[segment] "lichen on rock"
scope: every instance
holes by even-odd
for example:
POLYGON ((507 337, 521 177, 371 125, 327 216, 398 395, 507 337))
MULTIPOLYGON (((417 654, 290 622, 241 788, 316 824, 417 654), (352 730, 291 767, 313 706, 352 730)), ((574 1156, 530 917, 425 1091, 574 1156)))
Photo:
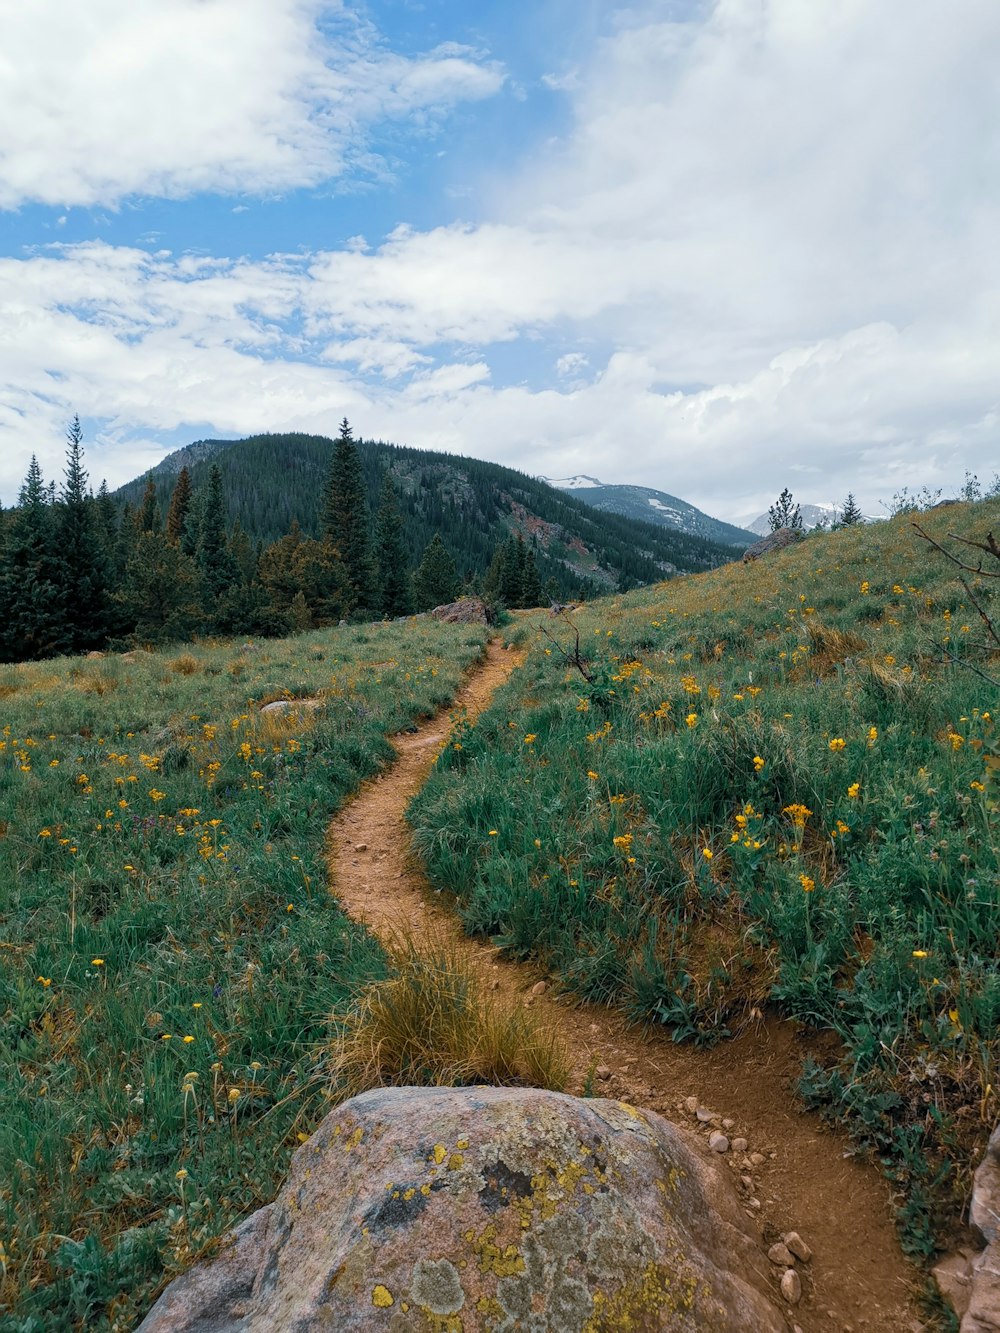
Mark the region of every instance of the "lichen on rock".
MULTIPOLYGON (((211 1297, 179 1304, 168 1291, 141 1327, 141 1333, 259 1333, 276 1328, 386 1331, 390 1333, 521 1333, 602 1333, 606 1330, 756 1330, 775 1333, 785 1325, 756 1270, 757 1244, 748 1232, 728 1178, 689 1147, 680 1132, 655 1115, 613 1102, 514 1088, 393 1088, 370 1091, 338 1108, 296 1155, 288 1180, 255 1236, 256 1252, 249 1258, 243 1245, 239 1290, 227 1306, 226 1281, 179 1280, 211 1297)), ((195 1273, 212 1274, 211 1262, 195 1273)))

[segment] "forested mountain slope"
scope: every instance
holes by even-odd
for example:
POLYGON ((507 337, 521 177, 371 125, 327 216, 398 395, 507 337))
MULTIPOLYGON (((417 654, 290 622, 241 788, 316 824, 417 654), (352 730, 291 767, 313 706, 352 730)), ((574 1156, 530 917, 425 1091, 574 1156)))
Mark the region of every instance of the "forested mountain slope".
MULTIPOLYGON (((480 460, 372 441, 357 441, 373 513, 377 505, 381 477, 388 468, 400 498, 406 547, 415 563, 437 531, 465 577, 485 574, 495 548, 512 533, 520 532, 535 551, 543 584, 553 578, 561 596, 631 587, 655 581, 668 573, 710 569, 732 558, 732 549, 714 542, 590 508, 574 497, 514 470, 480 460)), ((237 519, 254 542, 268 543, 282 537, 296 520, 306 536, 319 535, 322 489, 331 458, 332 441, 324 437, 300 434, 265 434, 238 441, 200 441, 165 458, 151 473, 164 513, 181 466, 188 466, 196 490, 213 462, 220 467, 230 523, 237 519)), ((147 478, 140 478, 122 487, 116 496, 138 506, 147 478)))

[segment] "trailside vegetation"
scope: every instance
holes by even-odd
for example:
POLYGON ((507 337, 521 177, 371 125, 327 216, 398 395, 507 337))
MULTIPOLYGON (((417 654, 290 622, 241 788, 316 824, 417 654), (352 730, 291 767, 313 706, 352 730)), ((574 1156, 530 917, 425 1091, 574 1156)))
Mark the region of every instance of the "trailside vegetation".
MULTIPOLYGON (((411 726, 450 700, 464 671, 483 652, 484 629, 426 621, 322 631, 264 644, 229 643, 115 657, 78 657, 0 668, 0 1267, 0 1329, 13 1330, 134 1328, 158 1291, 233 1223, 274 1197, 292 1154, 339 1096, 331 1014, 346 1015, 353 999, 388 972, 378 943, 341 913, 325 881, 324 836, 328 819, 348 794, 392 756, 386 735, 411 726)), ((496 1066, 519 1034, 498 1030, 496 1066)), ((352 1018, 349 1033, 356 1049, 365 1025, 352 1018)), ((477 1026, 471 1000, 464 1011, 470 1031, 477 1026)))
POLYGON ((844 1121, 858 1141, 878 1153, 897 1185, 903 1245, 926 1258, 958 1218, 974 1164, 1000 1111, 1000 852, 1000 752, 995 544, 1000 500, 935 508, 919 517, 924 541, 907 514, 880 525, 850 525, 759 560, 590 604, 573 615, 531 617, 527 665, 475 725, 446 748, 410 811, 416 845, 435 887, 451 891, 468 932, 488 937, 515 957, 535 956, 584 998, 621 1004, 636 1020, 665 1026, 677 1040, 710 1043, 737 1031, 767 1007, 837 1041, 817 1046, 802 1075, 804 1099, 844 1121))

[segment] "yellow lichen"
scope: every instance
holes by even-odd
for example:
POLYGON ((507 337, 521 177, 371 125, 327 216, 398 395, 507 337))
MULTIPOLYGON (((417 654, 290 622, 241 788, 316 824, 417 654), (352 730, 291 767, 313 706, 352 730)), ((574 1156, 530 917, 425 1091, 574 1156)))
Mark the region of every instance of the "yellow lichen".
POLYGON ((438 1143, 434 1147, 432 1151, 432 1158, 436 1165, 440 1165, 448 1155, 446 1147, 442 1144, 438 1143))
POLYGON ((358 1126, 346 1140, 344 1144, 344 1148, 345 1152, 349 1151, 358 1146, 362 1141, 364 1132, 361 1126, 358 1126))
POLYGON ((694 1304, 698 1283, 694 1275, 678 1275, 662 1264, 649 1263, 639 1278, 610 1294, 598 1289, 593 1293, 593 1308, 591 1317, 584 1326, 583 1333, 636 1333, 649 1327, 651 1318, 667 1312, 678 1313, 690 1311, 694 1304))
POLYGON ((509 1244, 502 1248, 496 1242, 496 1227, 491 1222, 478 1237, 473 1237, 470 1243, 478 1258, 480 1271, 484 1273, 492 1273, 498 1277, 512 1276, 523 1272, 525 1267, 524 1262, 516 1246, 509 1244))
POLYGON ((378 1284, 373 1288, 372 1295, 372 1305, 378 1308, 390 1308, 394 1303, 394 1299, 390 1291, 383 1284, 378 1284))
POLYGON ((449 1170, 458 1170, 464 1165, 464 1158, 461 1153, 455 1152, 450 1155, 447 1166, 449 1170))

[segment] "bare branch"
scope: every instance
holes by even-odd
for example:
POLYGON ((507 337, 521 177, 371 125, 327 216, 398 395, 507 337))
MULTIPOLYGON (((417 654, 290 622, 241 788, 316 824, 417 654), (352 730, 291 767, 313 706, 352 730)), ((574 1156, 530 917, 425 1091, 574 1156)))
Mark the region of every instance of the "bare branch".
POLYGON ((966 593, 986 627, 988 633, 996 645, 1000 649, 1000 637, 992 620, 977 600, 971 588, 964 578, 960 578, 959 581, 965 589, 966 593))
POLYGON ((562 645, 548 630, 542 623, 538 626, 553 645, 565 662, 580 672, 589 685, 593 680, 593 676, 580 652, 580 636, 579 629, 564 611, 560 611, 558 615, 562 616, 573 631, 575 636, 575 643, 572 653, 565 649, 562 645))
POLYGON ((1000 560, 1000 547, 993 536, 992 532, 987 534, 985 543, 979 542, 959 536, 949 532, 948 537, 965 545, 967 545, 981 550, 991 555, 998 560, 1000 560))
POLYGON ((963 667, 971 671, 992 685, 1000 688, 1000 681, 990 676, 971 663, 950 653, 942 644, 935 644, 935 646, 941 653, 944 658, 955 664, 963 667))
MULTIPOLYGON (((987 578, 1000 578, 1000 570, 995 572, 982 569, 981 562, 977 567, 967 564, 960 560, 939 542, 922 529, 914 520, 910 522, 921 537, 938 550, 951 562, 959 568, 968 572, 987 578)), ((991 546, 959 538, 955 538, 964 544, 978 548, 1000 559, 1000 548, 994 550, 991 546)), ((992 534, 988 534, 988 541, 996 547, 992 534)), ((954 534, 948 534, 950 538, 954 534)))

